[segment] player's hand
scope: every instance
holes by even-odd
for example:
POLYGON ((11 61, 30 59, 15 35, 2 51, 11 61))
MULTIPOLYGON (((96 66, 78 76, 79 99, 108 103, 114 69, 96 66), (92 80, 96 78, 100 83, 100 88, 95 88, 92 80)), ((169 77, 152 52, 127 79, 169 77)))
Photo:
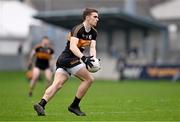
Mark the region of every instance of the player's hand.
POLYGON ((86 67, 89 66, 90 68, 94 65, 90 62, 94 62, 94 59, 91 58, 94 56, 82 56, 81 59, 86 65, 86 67))

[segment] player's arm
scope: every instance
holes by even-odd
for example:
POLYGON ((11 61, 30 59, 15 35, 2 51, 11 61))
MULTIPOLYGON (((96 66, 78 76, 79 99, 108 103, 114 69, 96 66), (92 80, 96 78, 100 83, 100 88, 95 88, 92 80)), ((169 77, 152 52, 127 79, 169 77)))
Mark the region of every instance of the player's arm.
POLYGON ((92 56, 96 58, 96 41, 95 40, 91 40, 90 49, 90 56, 92 56))
POLYGON ((79 41, 80 40, 76 37, 71 37, 70 40, 70 49, 74 54, 75 55, 80 58, 82 58, 83 55, 77 46, 79 41))
POLYGON ((81 59, 86 65, 87 66, 93 67, 92 66, 94 65, 90 62, 94 60, 92 58, 91 60, 92 56, 88 56, 88 57, 83 55, 83 53, 81 53, 81 52, 77 46, 78 44, 79 39, 75 37, 71 37, 70 40, 70 49, 74 54, 75 55, 81 59))

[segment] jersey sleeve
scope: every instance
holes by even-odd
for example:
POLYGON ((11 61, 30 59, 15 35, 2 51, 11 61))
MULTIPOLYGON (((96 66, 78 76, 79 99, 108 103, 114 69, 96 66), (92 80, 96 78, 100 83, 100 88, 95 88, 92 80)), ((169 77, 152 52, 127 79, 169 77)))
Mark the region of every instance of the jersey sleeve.
POLYGON ((80 38, 80 34, 83 26, 82 24, 79 25, 74 27, 71 32, 71 36, 73 37, 80 38))
POLYGON ((54 51, 51 47, 50 50, 50 54, 54 54, 54 51))
POLYGON ((39 52, 41 47, 40 45, 36 45, 34 48, 35 52, 39 52))

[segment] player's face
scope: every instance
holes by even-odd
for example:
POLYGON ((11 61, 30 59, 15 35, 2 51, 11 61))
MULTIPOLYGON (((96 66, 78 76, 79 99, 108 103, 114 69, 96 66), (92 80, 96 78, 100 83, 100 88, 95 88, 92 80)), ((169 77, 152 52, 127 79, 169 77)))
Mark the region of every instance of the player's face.
POLYGON ((48 46, 49 44, 49 40, 47 39, 43 39, 42 42, 43 46, 48 46))
POLYGON ((90 13, 92 14, 88 16, 88 21, 91 26, 96 26, 98 21, 99 21, 98 13, 94 12, 92 13, 90 13))

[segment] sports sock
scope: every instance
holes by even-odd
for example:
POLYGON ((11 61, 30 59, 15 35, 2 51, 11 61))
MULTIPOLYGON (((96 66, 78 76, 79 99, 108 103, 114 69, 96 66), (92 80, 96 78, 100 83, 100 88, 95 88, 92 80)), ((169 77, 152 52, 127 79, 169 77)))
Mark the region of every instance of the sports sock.
POLYGON ((40 105, 44 108, 46 107, 44 106, 48 103, 47 102, 45 99, 41 99, 40 103, 39 101, 39 105, 40 105))
POLYGON ((74 107, 78 107, 81 100, 82 99, 80 99, 76 97, 75 98, 71 105, 69 106, 74 107))

